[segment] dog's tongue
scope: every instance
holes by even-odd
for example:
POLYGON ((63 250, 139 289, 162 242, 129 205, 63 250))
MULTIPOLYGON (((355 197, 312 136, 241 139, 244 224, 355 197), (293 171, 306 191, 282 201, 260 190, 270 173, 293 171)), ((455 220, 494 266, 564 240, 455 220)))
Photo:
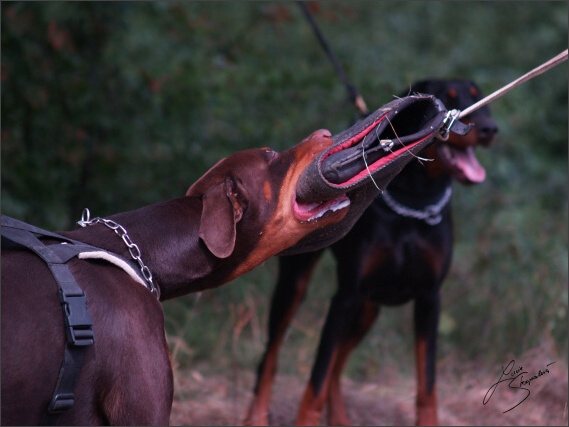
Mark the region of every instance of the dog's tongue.
POLYGON ((464 148, 451 148, 455 167, 459 170, 455 171, 460 175, 461 174, 464 176, 457 176, 458 179, 464 182, 474 184, 479 183, 485 180, 485 170, 478 161, 474 153, 473 147, 468 147, 464 148))

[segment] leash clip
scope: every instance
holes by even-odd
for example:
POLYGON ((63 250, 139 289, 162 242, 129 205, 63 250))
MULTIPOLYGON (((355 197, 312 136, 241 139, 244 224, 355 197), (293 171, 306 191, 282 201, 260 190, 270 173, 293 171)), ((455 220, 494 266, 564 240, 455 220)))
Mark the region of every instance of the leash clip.
POLYGON ((442 122, 442 127, 440 133, 437 137, 439 139, 443 141, 447 141, 450 131, 450 130, 455 120, 459 117, 460 113, 460 110, 454 109, 447 111, 447 113, 445 117, 442 122), (450 117, 451 119, 450 124, 446 125, 446 124, 449 119, 450 117))

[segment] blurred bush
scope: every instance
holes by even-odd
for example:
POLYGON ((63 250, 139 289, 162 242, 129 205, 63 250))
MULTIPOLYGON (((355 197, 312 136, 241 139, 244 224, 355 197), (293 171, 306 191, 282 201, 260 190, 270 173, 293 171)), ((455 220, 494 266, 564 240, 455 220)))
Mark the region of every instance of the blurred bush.
MULTIPOLYGON (((319 127, 336 132, 346 129, 357 115, 342 85, 295 3, 281 2, 2 2, 2 148, 2 212, 50 229, 71 228, 85 206, 98 217, 179 196, 218 159, 238 150, 267 145, 278 150, 291 146, 319 127)), ((454 200, 456 247, 452 270, 444 286, 441 328, 441 361, 450 353, 502 363, 506 354, 517 354, 543 340, 553 340, 562 354, 567 354, 567 63, 517 88, 489 105, 501 130, 496 145, 477 154, 487 170, 487 182, 467 189, 456 184, 454 200)), ((371 109, 379 108, 415 80, 431 77, 462 77, 474 79, 489 94, 567 48, 567 2, 311 2, 310 7, 330 45, 371 109)), ((268 300, 276 277, 276 262, 271 261, 225 287, 165 303, 167 330, 176 346, 176 360, 223 370, 230 364, 252 368, 258 359, 264 342, 268 300)), ((350 375, 368 375, 391 366, 412 370, 411 309, 407 306, 384 310, 373 331, 350 360, 350 375)), ((316 273, 306 301, 292 327, 282 359, 284 371, 305 373, 310 367, 323 318, 335 286, 334 263, 327 255, 316 273)))

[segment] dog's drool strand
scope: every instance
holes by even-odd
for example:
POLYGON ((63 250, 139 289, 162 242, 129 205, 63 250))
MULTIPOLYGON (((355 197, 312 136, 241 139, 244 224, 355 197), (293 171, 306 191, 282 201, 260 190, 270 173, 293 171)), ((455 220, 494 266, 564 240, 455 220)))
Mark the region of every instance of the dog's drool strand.
MULTIPOLYGON (((392 123, 389 118, 389 117, 385 116, 392 130, 395 135, 398 142, 404 147, 405 147, 404 143, 401 140, 397 134, 397 133, 392 123)), ((421 161, 431 161, 434 159, 429 159, 418 156, 411 152, 409 153, 418 160, 421 161)), ((392 144, 388 147, 389 150, 394 145, 392 144)), ((382 141, 387 141, 385 140, 380 140, 380 144, 381 142, 382 141)), ((391 153, 394 153, 391 149, 391 153)), ((377 133, 377 129, 376 127, 376 131, 377 133)))
MULTIPOLYGON (((376 136, 379 143, 385 151, 390 151, 388 152, 395 153, 392 149, 394 143, 392 139, 380 139, 376 126, 375 130, 376 136)), ((362 142, 362 157, 370 178, 378 190, 382 191, 374 180, 366 160, 365 149, 365 141, 367 137, 366 133, 362 142)), ((388 117, 386 118, 398 142, 404 147, 406 146, 401 140, 396 131, 392 123, 388 117)), ((432 161, 435 159, 430 159, 421 157, 411 152, 409 153, 419 161, 432 161)))
MULTIPOLYGON (((389 150, 390 154, 395 152, 391 149, 393 146, 393 140, 389 139, 379 139, 379 135, 377 133, 377 128, 375 128, 375 134, 380 143, 385 151, 389 150), (389 146, 386 142, 390 142, 389 146)), ((385 117, 385 118, 391 127, 391 129, 395 135, 395 137, 400 144, 404 147, 405 146, 397 134, 393 125, 389 119, 389 117, 385 117)), ((411 152, 411 155, 420 161, 422 160, 426 162, 431 162, 435 159, 428 159, 424 157, 417 156, 417 155, 411 152)))
POLYGON ((377 184, 374 179, 372 175, 366 160, 365 151, 365 140, 367 136, 367 134, 366 133, 362 142, 362 157, 364 161, 366 168, 371 179, 377 189, 381 192, 383 192, 382 191, 377 184))

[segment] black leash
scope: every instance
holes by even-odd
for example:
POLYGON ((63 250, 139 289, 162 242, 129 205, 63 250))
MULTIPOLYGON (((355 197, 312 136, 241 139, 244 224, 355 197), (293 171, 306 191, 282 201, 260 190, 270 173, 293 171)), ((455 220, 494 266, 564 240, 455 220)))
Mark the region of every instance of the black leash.
MULTIPOLYGON (((367 116, 369 111, 361 95, 353 84, 348 79, 341 65, 335 56, 332 51, 306 5, 303 1, 296 1, 312 28, 322 47, 335 68, 338 75, 348 91, 351 100, 359 110, 363 116, 367 116)), ((525 82, 568 60, 568 50, 567 49, 514 81, 503 87, 462 111, 457 111, 456 119, 462 118, 481 107, 491 102, 502 95, 525 82)))
POLYGON ((354 85, 350 82, 341 65, 335 56, 306 5, 303 1, 297 1, 297 3, 301 9, 312 28, 321 45, 335 69, 339 77, 347 89, 351 101, 358 109, 363 116, 367 116, 370 112, 362 96, 354 85))

